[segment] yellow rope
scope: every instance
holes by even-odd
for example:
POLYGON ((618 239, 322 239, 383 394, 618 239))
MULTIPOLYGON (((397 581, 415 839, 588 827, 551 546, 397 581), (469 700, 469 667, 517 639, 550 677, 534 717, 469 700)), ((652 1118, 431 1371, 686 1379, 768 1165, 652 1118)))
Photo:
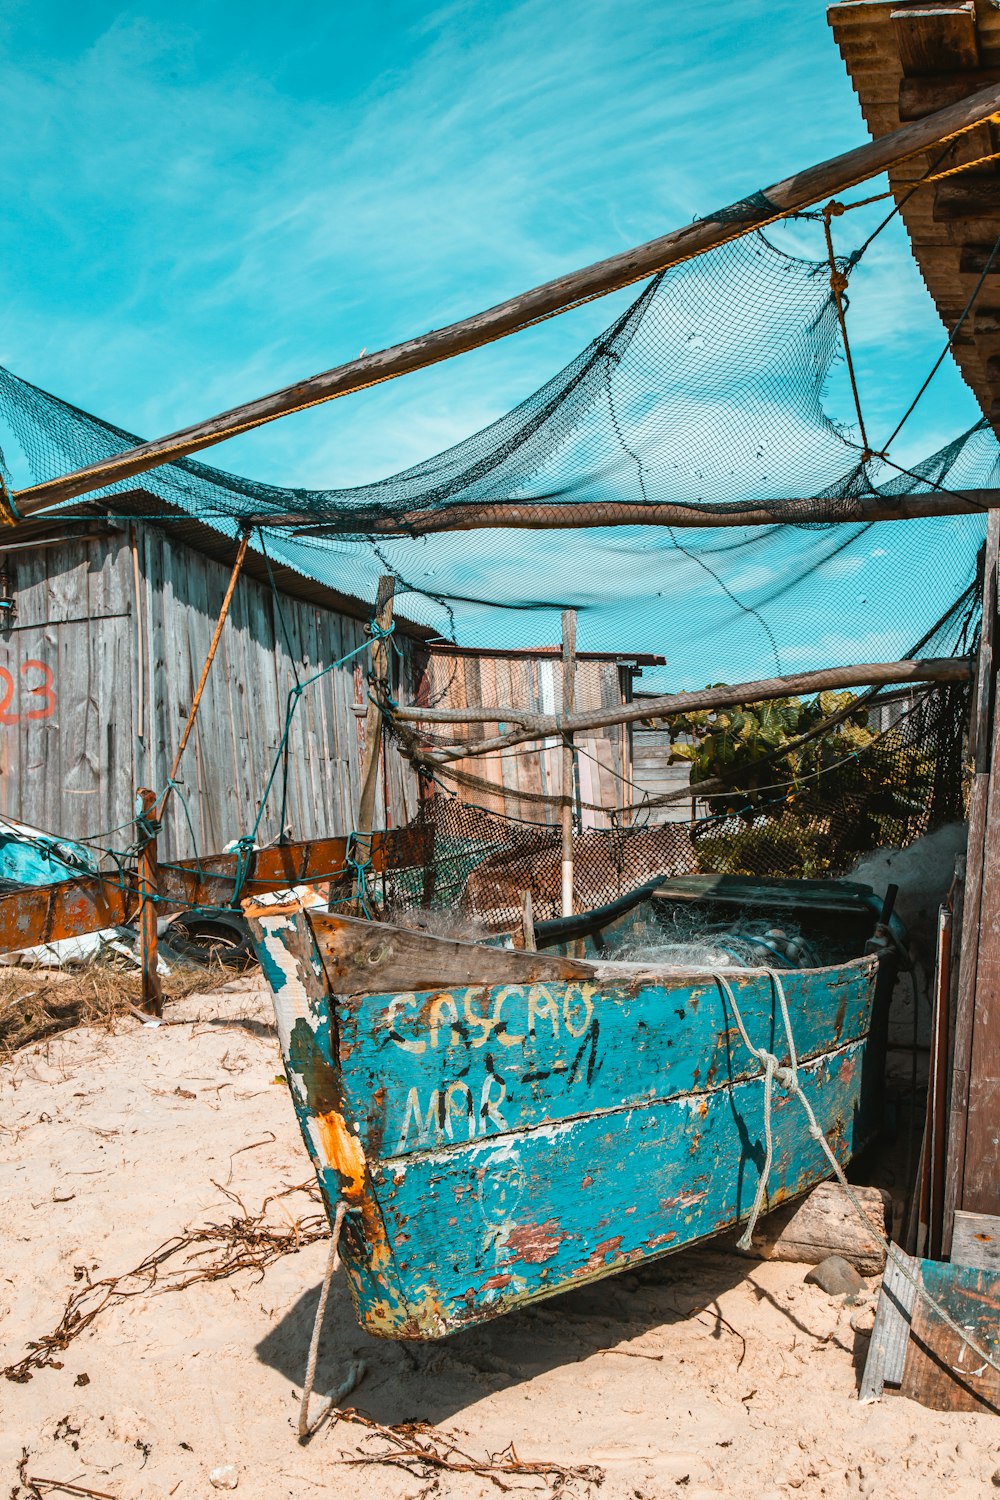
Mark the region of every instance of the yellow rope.
POLYGON ((0 472, 0 524, 15 526, 22 518, 15 507, 11 494, 2 474, 0 472))

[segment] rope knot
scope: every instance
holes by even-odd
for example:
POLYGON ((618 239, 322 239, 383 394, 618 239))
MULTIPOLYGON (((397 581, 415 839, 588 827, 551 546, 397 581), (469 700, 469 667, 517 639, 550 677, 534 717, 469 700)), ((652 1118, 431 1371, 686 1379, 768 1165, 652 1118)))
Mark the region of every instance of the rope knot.
POLYGON ((848 284, 848 277, 846 273, 838 270, 831 273, 830 280, 830 285, 833 292, 837 294, 842 294, 847 290, 848 284))

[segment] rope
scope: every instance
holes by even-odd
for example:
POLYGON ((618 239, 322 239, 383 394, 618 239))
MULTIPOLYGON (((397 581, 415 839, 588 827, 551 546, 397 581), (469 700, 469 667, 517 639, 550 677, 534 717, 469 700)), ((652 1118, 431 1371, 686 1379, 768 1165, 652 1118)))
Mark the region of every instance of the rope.
POLYGON ((845 295, 848 283, 848 272, 839 265, 835 254, 832 237, 831 218, 845 213, 845 206, 837 200, 832 200, 823 208, 823 221, 830 271, 830 285, 840 327, 849 379, 862 443, 862 464, 866 463, 872 454, 866 430, 846 323, 847 302, 845 295))
POLYGON ((357 1360, 350 1365, 345 1380, 330 1398, 328 1406, 310 1424, 308 1414, 315 1378, 323 1322, 333 1275, 340 1266, 339 1247, 340 1233, 348 1205, 341 1198, 336 1205, 330 1250, 314 1321, 311 1337, 297 1429, 299 1441, 304 1444, 314 1433, 321 1423, 346 1395, 350 1393, 363 1377, 366 1367, 363 1361, 357 1360))
POLYGON ((22 518, 14 503, 13 497, 2 472, 0 472, 0 523, 7 525, 16 525, 22 518))
POLYGON ((773 1157, 773 1146, 771 1116, 773 1085, 776 1081, 797 1099, 806 1114, 809 1136, 819 1145, 853 1208, 898 1271, 945 1325, 978 1357, 1000 1374, 1000 1360, 990 1355, 952 1317, 939 1301, 926 1289, 920 1276, 914 1274, 894 1246, 872 1222, 850 1184, 836 1155, 832 1149, 798 1080, 798 1061, 786 999, 780 973, 769 969, 764 971, 770 980, 778 1002, 791 1065, 784 1067, 777 1056, 764 1047, 755 1047, 750 1039, 732 986, 724 973, 716 972, 713 977, 732 1009, 742 1041, 749 1052, 760 1063, 764 1079, 765 1159, 747 1226, 736 1246, 743 1251, 751 1248, 752 1236, 766 1193, 773 1157))

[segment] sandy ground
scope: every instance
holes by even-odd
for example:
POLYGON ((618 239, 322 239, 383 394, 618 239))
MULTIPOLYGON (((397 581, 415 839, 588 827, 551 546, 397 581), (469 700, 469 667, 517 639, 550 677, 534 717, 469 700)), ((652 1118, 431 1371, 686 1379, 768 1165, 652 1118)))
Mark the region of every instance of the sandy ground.
MULTIPOLYGON (((590 1477, 503 1479, 516 1490, 636 1500, 660 1497, 878 1496, 903 1500, 992 1494, 1000 1483, 1000 1422, 991 1417, 932 1413, 897 1396, 863 1408, 855 1396, 872 1314, 803 1284, 804 1267, 751 1262, 703 1248, 556 1299, 439 1345, 411 1348, 369 1339, 356 1328, 343 1282, 334 1282, 316 1390, 333 1390, 351 1357, 363 1357, 369 1370, 352 1401, 383 1425, 424 1419, 477 1458, 514 1446, 519 1459, 595 1467, 590 1477)), ((58 1324, 68 1299, 92 1280, 127 1273, 170 1237, 241 1216, 233 1194, 255 1215, 268 1196, 312 1178, 283 1083, 266 993, 254 979, 172 1008, 173 1024, 154 1030, 126 1021, 114 1036, 84 1027, 18 1056, 0 1077, 0 1363, 11 1363, 58 1324)), ((63 1368, 38 1370, 26 1384, 0 1381, 0 1496, 24 1500, 23 1472, 127 1500, 214 1496, 211 1472, 225 1465, 245 1500, 321 1495, 383 1497, 499 1495, 488 1477, 448 1473, 424 1477, 374 1461, 386 1443, 353 1421, 328 1425, 304 1448, 295 1439, 297 1403, 328 1244, 318 1240, 277 1259, 258 1277, 248 1271, 178 1290, 145 1290, 109 1305, 59 1356, 63 1368)), ((267 1221, 284 1231, 316 1208, 303 1192, 269 1205, 267 1221)), ((212 1243, 202 1241, 167 1264, 189 1272, 212 1262, 212 1243)))

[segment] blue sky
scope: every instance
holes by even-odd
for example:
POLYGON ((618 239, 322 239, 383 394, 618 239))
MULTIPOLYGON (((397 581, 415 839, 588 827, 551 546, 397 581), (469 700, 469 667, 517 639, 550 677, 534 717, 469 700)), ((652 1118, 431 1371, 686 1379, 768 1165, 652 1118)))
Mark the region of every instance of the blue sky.
MULTIPOLYGON (((150 438, 306 375, 495 302, 541 280, 656 235, 868 137, 847 76, 817 0, 725 0, 715 7, 631 0, 284 6, 216 1, 148 7, 10 0, 0 9, 3 235, 0 364, 114 422, 150 438)), ((332 486, 372 480, 437 451, 502 413, 560 367, 625 304, 610 298, 446 366, 280 422, 205 455, 214 463, 278 483, 332 486)), ((873 437, 886 437, 945 338, 897 224, 874 245, 853 288, 852 333, 873 437)), ((895 451, 903 463, 923 456, 978 419, 977 405, 948 361, 895 451)), ((838 241, 846 250, 878 211, 837 222, 838 241)), ((785 241, 819 255, 818 230, 796 226, 785 241)))

